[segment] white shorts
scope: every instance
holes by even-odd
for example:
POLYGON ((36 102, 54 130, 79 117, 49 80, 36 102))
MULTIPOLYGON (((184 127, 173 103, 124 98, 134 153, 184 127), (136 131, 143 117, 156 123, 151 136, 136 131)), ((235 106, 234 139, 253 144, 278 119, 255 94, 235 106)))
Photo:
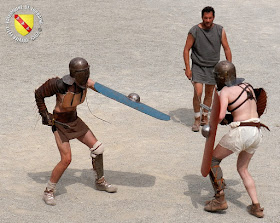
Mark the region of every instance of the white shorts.
MULTIPOLYGON (((259 146, 260 143, 262 139, 262 136, 261 129, 251 126, 239 126, 240 122, 233 122, 230 124, 231 128, 230 131, 225 135, 222 138, 219 143, 219 145, 234 152, 238 154, 242 151, 245 151, 251 154, 255 154, 254 153, 259 146)), ((245 122, 259 122, 259 119, 249 119, 251 120, 242 121, 245 122)))

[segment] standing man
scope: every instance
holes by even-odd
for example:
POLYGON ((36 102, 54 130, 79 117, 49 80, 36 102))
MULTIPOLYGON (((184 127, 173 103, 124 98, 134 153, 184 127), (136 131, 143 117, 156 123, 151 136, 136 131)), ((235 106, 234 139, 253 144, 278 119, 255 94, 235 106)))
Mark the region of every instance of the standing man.
POLYGON ((103 163, 103 156, 104 146, 94 135, 89 128, 77 115, 77 106, 84 102, 88 88, 95 90, 94 87, 95 82, 89 79, 90 72, 88 63, 84 58, 77 57, 70 61, 69 66, 70 74, 60 78, 56 77, 48 80, 35 91, 35 95, 36 103, 44 125, 51 126, 61 158, 60 162, 53 169, 50 179, 44 192, 43 199, 47 205, 56 205, 54 194, 57 183, 71 162, 71 149, 69 141, 75 138, 77 139, 89 147, 93 169, 96 175, 95 185, 97 190, 99 190, 113 193, 117 191, 116 187, 106 182, 104 178, 103 163), (52 114, 48 112, 47 108, 44 101, 44 97, 48 97, 56 95, 56 104, 52 114))
POLYGON ((252 86, 247 83, 243 83, 243 79, 237 79, 235 67, 231 62, 225 61, 221 61, 215 66, 214 71, 217 86, 219 93, 220 104, 219 123, 226 117, 226 122, 233 121, 229 124, 231 128, 229 132, 223 136, 219 143, 214 150, 212 155, 211 168, 209 174, 210 179, 215 192, 215 199, 206 202, 204 209, 207 211, 214 212, 227 209, 228 207, 225 197, 224 189, 226 184, 223 178, 223 174, 220 165, 222 160, 233 153, 238 154, 237 165, 237 170, 250 197, 252 204, 247 207, 249 213, 257 217, 261 218, 264 216, 263 211, 258 200, 254 181, 248 170, 249 163, 255 152, 259 146, 262 136, 260 126, 267 127, 260 122, 259 115, 257 111, 256 97, 252 86), (232 117, 226 116, 227 111, 231 112, 232 117))
POLYGON ((208 111, 204 109, 202 115, 200 113, 200 106, 203 89, 203 85, 205 85, 205 95, 203 103, 209 107, 211 107, 213 90, 216 83, 213 73, 213 69, 220 59, 220 49, 222 44, 224 50, 225 56, 228 61, 232 62, 232 54, 227 39, 225 31, 221 25, 215 24, 213 23, 215 16, 215 10, 209 6, 202 9, 202 22, 199 24, 192 27, 189 31, 183 55, 186 68, 185 73, 188 79, 192 81, 194 88, 193 105, 195 122, 192 127, 192 131, 197 132, 199 131, 199 126, 204 125, 208 123, 208 111), (189 54, 191 48, 192 67, 190 69, 189 54))

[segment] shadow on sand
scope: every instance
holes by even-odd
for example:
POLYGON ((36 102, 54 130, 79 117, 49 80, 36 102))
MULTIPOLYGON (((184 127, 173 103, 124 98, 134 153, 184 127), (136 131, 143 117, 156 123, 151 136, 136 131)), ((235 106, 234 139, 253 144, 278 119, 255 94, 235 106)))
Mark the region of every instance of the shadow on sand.
MULTIPOLYGON (((205 203, 205 201, 213 199, 214 193, 210 180, 208 177, 205 178, 201 176, 195 175, 187 175, 183 178, 188 184, 188 190, 184 194, 189 197, 190 197, 192 204, 196 209, 200 206, 204 207, 205 203), (207 195, 203 195, 202 196, 202 191, 205 194, 205 191, 209 193, 207 195)), ((230 209, 230 203, 231 203, 242 209, 246 209, 247 205, 243 203, 238 200, 242 195, 243 193, 247 194, 245 187, 243 192, 238 192, 230 187, 236 185, 240 184, 240 181, 235 180, 225 179, 226 185, 227 183, 227 188, 225 189, 226 199, 230 209)), ((216 212, 222 214, 226 212, 224 211, 220 211, 222 212, 216 212)))
POLYGON ((194 117, 193 109, 179 108, 181 109, 173 110, 175 111, 170 111, 169 114, 171 118, 171 120, 177 123, 184 124, 182 125, 188 126, 192 126, 194 120, 193 116, 194 117))
MULTIPOLYGON (((156 177, 147 174, 143 174, 126 172, 122 172, 116 171, 106 170, 104 174, 109 183, 116 185, 128 186, 133 187, 151 187, 155 185, 156 177)), ((81 170, 68 168, 64 173, 60 180, 57 188, 59 192, 58 194, 62 194, 67 192, 66 187, 73 184, 80 183, 84 184, 86 186, 93 188, 94 186, 94 174, 93 170, 89 169, 83 169, 81 170)), ((47 183, 50 177, 51 171, 47 171, 45 172, 36 172, 28 173, 28 176, 38 183, 45 184, 47 183)))

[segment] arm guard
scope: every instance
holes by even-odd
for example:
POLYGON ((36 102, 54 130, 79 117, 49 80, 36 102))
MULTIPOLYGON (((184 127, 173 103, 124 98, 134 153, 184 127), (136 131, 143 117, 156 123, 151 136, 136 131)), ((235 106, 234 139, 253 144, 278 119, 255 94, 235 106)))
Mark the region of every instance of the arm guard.
POLYGON ((67 88, 66 83, 65 85, 61 78, 56 77, 48 80, 42 85, 37 89, 35 91, 35 98, 37 107, 38 107, 39 113, 42 117, 43 119, 43 124, 45 124, 49 123, 50 119, 49 114, 47 108, 45 104, 44 98, 52 96, 57 93, 62 93, 62 94, 66 92, 67 88), (46 119, 46 123, 44 123, 44 119, 46 119))

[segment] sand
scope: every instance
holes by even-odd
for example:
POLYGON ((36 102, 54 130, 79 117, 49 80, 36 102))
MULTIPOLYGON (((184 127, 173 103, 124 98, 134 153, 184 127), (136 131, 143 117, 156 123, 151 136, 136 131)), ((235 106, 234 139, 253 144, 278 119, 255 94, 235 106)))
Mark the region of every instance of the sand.
MULTIPOLYGON (((259 222, 280 222, 279 161, 280 126, 279 119, 279 57, 280 53, 279 26, 279 1, 275 0, 243 1, 193 1, 174 0, 148 1, 133 0, 101 1, 27 1, 23 4, 32 6, 39 11, 42 22, 40 36, 26 43, 15 42, 6 30, 7 24, 15 35, 22 36, 15 31, 12 17, 9 24, 5 23, 11 10, 23 3, 21 1, 13 0, 2 4, 0 16, 1 25, 0 29, 1 67, 0 82, 1 86, 0 165, 0 222, 185 222, 254 222, 258 220, 246 212, 246 206, 251 203, 236 169, 236 155, 227 158, 221 163, 228 187, 226 193, 229 209, 221 214, 212 214, 203 210, 205 200, 209 199, 214 195, 209 179, 201 176, 200 169, 205 140, 201 134, 192 132, 191 127, 193 120, 192 103, 193 89, 191 84, 184 75, 184 64, 182 55, 188 31, 191 27, 201 21, 200 14, 203 7, 211 4, 216 10, 215 23, 222 25, 226 31, 238 77, 243 77, 255 87, 264 87, 268 94, 267 112, 262 117, 262 122, 270 127, 270 132, 263 130, 263 143, 254 156, 250 165, 250 171, 255 180, 260 201, 265 210, 265 218, 259 222), (104 156, 105 177, 109 182, 118 186, 118 192, 114 194, 96 191, 93 185, 94 180, 88 148, 75 140, 71 141, 72 151, 72 162, 57 185, 57 206, 46 206, 42 199, 42 195, 53 168, 60 159, 53 135, 49 127, 43 126, 35 104, 34 90, 49 78, 68 74, 68 64, 71 59, 78 56, 86 58, 91 66, 91 78, 96 81, 124 94, 135 92, 139 94, 142 102, 171 116, 171 121, 163 121, 155 119, 92 91, 88 92, 87 101, 78 107, 78 114, 90 127, 99 140, 107 147, 104 156)), ((229 128, 225 126, 218 126, 217 141, 229 128)), ((55 101, 54 97, 45 100, 51 112, 55 101)), ((34 15, 34 28, 38 29, 39 17, 34 15)), ((26 10, 18 14, 31 14, 26 10)), ((221 50, 221 60, 225 55, 221 50)))

